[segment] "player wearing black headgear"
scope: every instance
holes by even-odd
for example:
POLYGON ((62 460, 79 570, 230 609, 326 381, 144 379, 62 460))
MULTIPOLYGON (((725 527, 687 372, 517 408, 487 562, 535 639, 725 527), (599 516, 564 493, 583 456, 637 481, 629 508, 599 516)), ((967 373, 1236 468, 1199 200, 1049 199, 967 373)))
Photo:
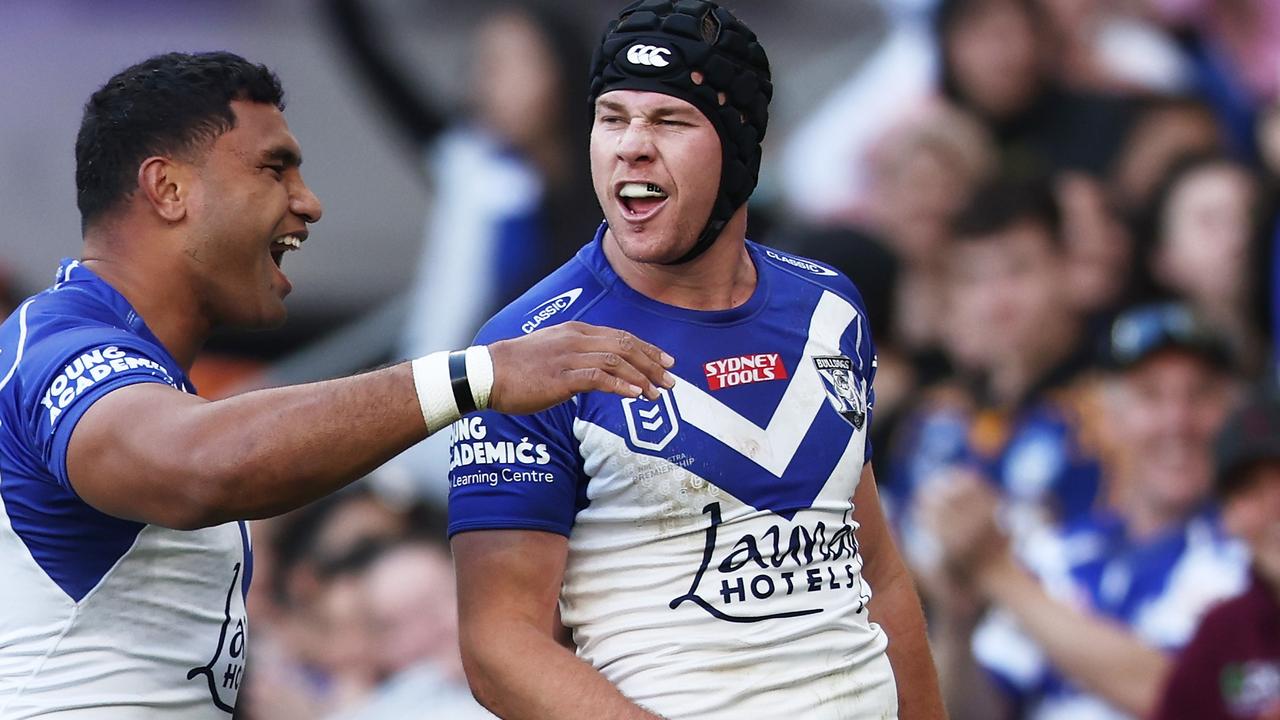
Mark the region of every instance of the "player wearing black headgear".
POLYGON ((669 265, 693 261, 709 248, 756 187, 772 89, 769 61, 755 34, 727 10, 701 0, 638 0, 623 10, 618 19, 610 23, 593 58, 590 93, 593 108, 599 96, 614 90, 636 90, 660 93, 687 101, 711 122, 720 140, 722 153, 720 177, 714 204, 695 244, 669 265))
POLYGON ((676 357, 671 388, 658 398, 624 402, 592 391, 550 410, 517 419, 484 414, 456 427, 451 451, 450 530, 458 576, 460 636, 469 683, 480 702, 502 718, 694 718, 701 720, 794 717, 816 720, 942 717, 942 708, 917 597, 880 512, 867 433, 874 404, 875 355, 865 308, 851 281, 831 268, 746 240, 747 199, 756 183, 771 86, 766 55, 747 26, 712 2, 647 0, 629 5, 604 35, 593 69, 592 180, 607 222, 576 256, 494 317, 479 334, 484 343, 570 320, 615 324, 660 342, 676 357), (553 630, 569 628, 574 656, 553 630))

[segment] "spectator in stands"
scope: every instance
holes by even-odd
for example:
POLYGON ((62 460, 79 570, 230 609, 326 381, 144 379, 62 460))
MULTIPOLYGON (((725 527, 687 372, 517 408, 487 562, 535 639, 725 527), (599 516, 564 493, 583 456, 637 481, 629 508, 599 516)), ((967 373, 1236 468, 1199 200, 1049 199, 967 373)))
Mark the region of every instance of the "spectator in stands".
POLYGON ((1225 334, 1246 375, 1254 376, 1261 371, 1268 349, 1263 317, 1266 312, 1265 295, 1270 286, 1268 263, 1274 218, 1265 211, 1258 181, 1250 169, 1222 154, 1186 157, 1173 167, 1157 198, 1155 209, 1156 231, 1148 267, 1159 285, 1176 296, 1186 298, 1199 314, 1225 334))
POLYGON ((413 308, 449 306, 455 312, 410 317, 405 352, 449 342, 442 335, 469 339, 485 319, 575 252, 580 244, 564 238, 588 236, 600 219, 590 194, 585 145, 577 140, 587 133, 588 114, 582 109, 585 80, 577 77, 589 58, 585 36, 558 14, 528 6, 510 6, 488 13, 474 31, 474 48, 469 70, 472 93, 466 113, 454 114, 419 89, 412 68, 397 62, 389 51, 394 34, 382 31, 366 0, 329 0, 331 25, 360 75, 401 135, 415 151, 414 163, 426 158, 433 199, 413 308), (459 292, 478 299, 473 303, 459 302, 459 292))
POLYGON ((424 714, 424 708, 430 708, 430 716, 461 720, 493 717, 473 699, 463 672, 459 645, 454 572, 449 550, 444 544, 444 524, 442 518, 426 527, 417 527, 414 536, 390 547, 372 563, 361 579, 374 644, 378 649, 379 675, 386 679, 363 703, 337 717, 343 720, 397 720, 424 714))
POLYGON ((1062 214, 1062 232, 1067 258, 1067 289, 1071 306, 1085 318, 1088 329, 1086 342, 1092 347, 1098 346, 1095 338, 1108 330, 1116 312, 1126 303, 1131 302, 1129 282, 1134 273, 1134 247, 1130 230, 1118 208, 1107 196, 1105 185, 1099 179, 1081 172, 1064 172, 1056 178, 1054 190, 1062 214))
MULTIPOLYGON (((510 5, 486 13, 475 30, 468 85, 472 92, 466 112, 452 114, 419 88, 412 68, 396 61, 390 50, 394 33, 383 32, 367 0, 328 0, 330 24, 361 76, 413 152, 409 156, 415 164, 425 161, 432 199, 424 231, 423 250, 410 296, 398 357, 411 357, 469 342, 484 320, 572 256, 602 220, 590 183, 585 141, 591 117, 585 107, 586 81, 580 70, 589 64, 589 46, 582 31, 548 6, 510 5)), ((448 437, 441 436, 424 441, 388 464, 391 472, 408 473, 434 502, 444 502, 448 437)))
POLYGON ((884 139, 871 158, 872 174, 871 198, 863 215, 864 225, 899 257, 903 271, 896 291, 894 339, 916 354, 937 349, 946 320, 942 252, 953 220, 977 186, 989 180, 995 169, 996 158, 994 145, 984 127, 967 114, 942 104, 931 106, 903 122, 884 139))
POLYGON ((1067 257, 1054 198, 1046 186, 999 180, 980 189, 955 221, 943 259, 950 283, 948 350, 954 364, 962 370, 959 380, 930 392, 919 411, 903 423, 891 450, 891 477, 886 494, 894 504, 908 559, 926 583, 937 560, 929 533, 921 532, 908 509, 917 497, 955 473, 976 473, 1006 497, 1017 519, 1019 539, 1033 528, 1079 517, 1092 507, 1100 485, 1100 468, 1084 439, 1083 419, 1078 409, 1082 374, 1090 365, 1090 355, 1081 348, 1082 323, 1068 301, 1067 257))
POLYGON ((1280 4, 1270 0, 1146 0, 1149 10, 1178 38, 1187 57, 1193 65, 1197 92, 1209 102, 1233 141, 1232 148, 1240 158, 1251 160, 1256 157, 1255 130, 1259 110, 1280 98, 1280 24, 1280 4))
POLYGON ((360 577, 381 546, 403 537, 409 531, 409 515, 389 506, 363 483, 274 520, 268 527, 268 543, 259 542, 254 556, 263 558, 263 574, 250 593, 250 604, 265 612, 256 630, 253 669, 237 710, 251 720, 310 720, 355 703, 369 693, 380 677, 370 658, 369 627, 352 619, 367 615, 360 577))
POLYGON ((794 230, 782 241, 799 254, 826 262, 852 277, 866 300, 878 351, 876 434, 888 430, 897 409, 915 401, 915 388, 933 383, 950 373, 942 348, 942 334, 949 320, 944 248, 952 221, 976 187, 995 172, 995 148, 984 128, 972 117, 945 104, 933 104, 913 115, 890 133, 872 156, 870 199, 849 224, 794 230))
POLYGON ((1110 2, 1106 0, 1037 0, 1053 30, 1056 74, 1065 87, 1087 91, 1131 91, 1141 93, 1178 93, 1187 91, 1194 81, 1191 62, 1184 57, 1175 40, 1132 3, 1110 2))
POLYGON ((921 498, 921 517, 941 544, 953 592, 935 596, 941 669, 955 718, 1093 718, 1145 717, 1153 710, 1173 652, 1186 643, 1201 615, 1216 601, 1240 591, 1246 579, 1246 554, 1220 527, 1209 499, 1213 474, 1213 443, 1236 393, 1225 344, 1183 305, 1137 307, 1115 320, 1109 352, 1116 369, 1107 387, 1109 409, 1119 415, 1110 428, 1129 455, 1115 470, 1112 508, 1096 510, 1059 532, 1043 535, 1015 556, 997 518, 1000 499, 981 483, 962 476, 921 498), (979 609, 988 603, 993 611, 974 629, 979 609))
POLYGON ((1251 401, 1234 414, 1218 438, 1215 492, 1223 508, 1224 526, 1248 545, 1253 560, 1250 586, 1245 593, 1216 607, 1206 616, 1189 645, 1182 651, 1168 680, 1154 720, 1274 720, 1280 717, 1280 402, 1272 395, 1251 401))
POLYGON ((943 0, 937 10, 936 27, 942 54, 941 94, 988 124, 1000 148, 1006 172, 1025 179, 1073 168, 1102 177, 1120 146, 1133 114, 1133 102, 1123 97, 1067 89, 1056 80, 1055 51, 1059 44, 1042 8, 1033 0, 943 0))
POLYGON ((1073 83, 1074 43, 1080 33, 1102 32, 1097 62, 1120 79, 1119 87, 1137 86, 1167 90, 1178 86, 1178 69, 1162 67, 1179 59, 1168 57, 1172 43, 1145 22, 1111 8, 1115 4, 1054 0, 881 0, 889 26, 883 42, 846 82, 832 92, 784 142, 779 167, 781 189, 793 212, 809 221, 847 220, 873 202, 873 159, 898 128, 939 100, 955 104, 979 117, 995 133, 1006 167, 1026 177, 1070 169, 1084 170, 1099 178, 1105 175, 1131 121, 1133 101, 1117 94, 1099 92, 1088 83, 1073 83))

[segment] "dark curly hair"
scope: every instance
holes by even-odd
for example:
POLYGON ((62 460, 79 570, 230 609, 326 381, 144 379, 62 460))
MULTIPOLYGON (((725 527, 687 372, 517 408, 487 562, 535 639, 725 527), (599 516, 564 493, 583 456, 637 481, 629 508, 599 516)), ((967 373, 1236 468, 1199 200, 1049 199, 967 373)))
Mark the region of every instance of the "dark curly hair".
POLYGON ((135 175, 142 160, 155 155, 188 156, 200 151, 220 135, 236 126, 230 102, 235 99, 270 104, 284 110, 283 90, 277 76, 269 69, 230 52, 172 53, 155 56, 119 72, 88 99, 75 145, 77 201, 83 230, 131 194, 136 185, 135 175))

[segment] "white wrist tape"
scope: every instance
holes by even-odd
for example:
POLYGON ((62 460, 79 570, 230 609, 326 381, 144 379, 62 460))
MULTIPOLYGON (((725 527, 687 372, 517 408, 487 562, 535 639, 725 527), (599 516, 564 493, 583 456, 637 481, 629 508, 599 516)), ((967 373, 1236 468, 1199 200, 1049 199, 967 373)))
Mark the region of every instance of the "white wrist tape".
POLYGON ((488 409, 494 378, 492 359, 487 346, 470 346, 465 352, 465 367, 475 405, 478 411, 488 409))
POLYGON ((441 351, 413 360, 411 364, 415 386, 424 420, 429 434, 446 427, 467 412, 487 408, 493 381, 493 367, 487 346, 473 346, 464 351, 452 353, 441 351))

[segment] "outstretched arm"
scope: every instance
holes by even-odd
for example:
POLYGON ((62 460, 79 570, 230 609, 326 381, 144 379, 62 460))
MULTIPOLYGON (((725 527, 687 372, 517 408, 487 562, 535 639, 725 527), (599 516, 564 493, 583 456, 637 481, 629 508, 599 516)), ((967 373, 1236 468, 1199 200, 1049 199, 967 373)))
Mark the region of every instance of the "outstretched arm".
POLYGON ((655 720, 659 718, 626 699, 611 683, 557 640, 559 625, 557 608, 567 555, 567 538, 552 533, 518 530, 486 530, 456 534, 452 541, 458 580, 459 631, 464 666, 473 694, 490 712, 509 720, 595 720, 602 717, 617 720, 655 720))
MULTIPOLYGON (((265 517, 295 508, 350 483, 429 434, 410 362, 380 370, 325 382, 256 391, 212 403, 155 382, 128 385, 98 398, 71 431, 67 454, 67 474, 73 488, 90 505, 113 516, 187 530, 237 519, 265 517)), ((625 332, 571 322, 488 346, 494 371, 489 406, 503 413, 527 414, 564 402, 579 393, 598 390, 634 397, 642 392, 656 397, 656 386, 671 384, 664 367, 670 359, 654 347, 625 332)), ((429 396, 453 392, 446 386, 427 388, 429 396)))
POLYGON ((872 468, 869 462, 865 466, 854 496, 854 519, 859 523, 858 538, 864 561, 863 575, 871 586, 873 597, 868 607, 871 618, 881 626, 889 637, 888 654, 897 686, 900 719, 905 720, 938 720, 945 718, 936 671, 929 647, 921 605, 913 581, 900 556, 884 518, 872 468))

